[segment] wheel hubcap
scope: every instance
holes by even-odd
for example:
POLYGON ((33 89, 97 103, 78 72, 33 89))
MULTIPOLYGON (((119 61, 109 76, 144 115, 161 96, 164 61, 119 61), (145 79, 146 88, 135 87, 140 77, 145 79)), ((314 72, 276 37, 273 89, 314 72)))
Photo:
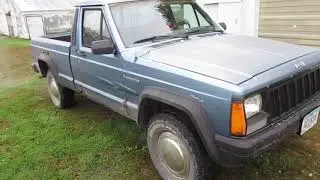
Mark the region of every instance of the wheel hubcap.
POLYGON ((59 106, 60 102, 60 96, 59 92, 58 85, 55 80, 55 79, 51 77, 50 79, 49 77, 49 82, 48 86, 49 94, 53 102, 56 106, 59 106))
POLYGON ((158 143, 158 148, 159 154, 164 166, 175 176, 178 178, 184 178, 188 177, 190 169, 190 161, 191 157, 189 152, 183 144, 179 139, 178 137, 173 134, 168 132, 164 132, 159 136, 158 143))

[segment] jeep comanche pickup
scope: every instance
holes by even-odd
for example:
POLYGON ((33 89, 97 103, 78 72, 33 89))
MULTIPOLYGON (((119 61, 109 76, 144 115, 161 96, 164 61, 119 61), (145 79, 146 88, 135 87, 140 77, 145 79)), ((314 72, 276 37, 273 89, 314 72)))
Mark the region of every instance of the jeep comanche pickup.
POLYGON ((70 34, 51 35, 32 39, 33 67, 48 79, 48 88, 53 104, 59 108, 66 108, 74 105, 73 92, 80 93, 137 122, 139 127, 147 129, 147 142, 152 161, 163 179, 206 179, 209 173, 209 158, 221 165, 229 167, 242 165, 247 159, 255 157, 288 135, 297 134, 302 135, 317 124, 320 102, 320 52, 315 49, 264 39, 229 34, 224 31, 225 25, 216 23, 193 1, 157 1, 153 0, 111 1, 83 2, 76 6, 73 29, 70 34))

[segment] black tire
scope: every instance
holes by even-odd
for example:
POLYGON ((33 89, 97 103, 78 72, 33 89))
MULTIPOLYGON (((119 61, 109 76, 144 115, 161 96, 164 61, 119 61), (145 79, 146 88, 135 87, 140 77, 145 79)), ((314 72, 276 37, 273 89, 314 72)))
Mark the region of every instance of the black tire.
MULTIPOLYGON (((168 179, 172 180, 176 179, 199 180, 207 179, 211 177, 211 173, 209 173, 211 161, 201 144, 198 143, 200 142, 195 136, 182 121, 172 114, 166 113, 160 113, 152 117, 149 124, 147 136, 147 141, 150 155, 154 165, 161 177, 166 180, 168 179), (182 150, 186 149, 191 154, 185 153, 192 156, 186 161, 189 162, 189 171, 185 173, 185 171, 179 171, 179 173, 183 172, 183 175, 176 175, 175 173, 169 165, 166 165, 164 158, 161 157, 161 150, 159 150, 158 145, 162 149, 160 144, 161 140, 160 136, 165 133, 170 133, 174 135, 173 137, 178 137, 178 144, 183 146, 182 150)), ((175 161, 171 161, 171 164, 175 164, 175 161)), ((171 157, 175 157, 173 154, 171 157)))
POLYGON ((49 69, 47 73, 48 85, 48 91, 51 99, 53 103, 57 108, 62 109, 68 108, 72 107, 75 103, 74 98, 74 91, 68 88, 63 87, 58 83, 57 83, 56 79, 50 70, 49 69), (57 87, 53 87, 57 90, 52 90, 52 84, 50 83, 52 83, 57 87), (53 95, 53 91, 55 91, 55 95, 53 95))

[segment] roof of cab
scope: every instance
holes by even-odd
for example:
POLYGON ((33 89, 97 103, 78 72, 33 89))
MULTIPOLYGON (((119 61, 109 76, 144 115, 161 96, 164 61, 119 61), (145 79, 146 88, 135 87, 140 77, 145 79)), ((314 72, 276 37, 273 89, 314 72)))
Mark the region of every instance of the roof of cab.
POLYGON ((126 2, 135 1, 137 0, 88 0, 81 2, 77 4, 76 3, 76 7, 85 6, 92 6, 103 5, 117 3, 126 2))

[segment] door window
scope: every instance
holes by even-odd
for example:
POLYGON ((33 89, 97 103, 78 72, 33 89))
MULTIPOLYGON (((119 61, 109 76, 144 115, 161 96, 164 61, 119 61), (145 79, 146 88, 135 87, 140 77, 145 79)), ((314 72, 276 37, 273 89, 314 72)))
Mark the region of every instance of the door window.
POLYGON ((91 48, 93 40, 94 41, 102 40, 109 39, 110 39, 110 34, 105 21, 104 18, 103 13, 101 9, 87 9, 83 11, 83 15, 82 34, 82 46, 85 47, 91 48))

